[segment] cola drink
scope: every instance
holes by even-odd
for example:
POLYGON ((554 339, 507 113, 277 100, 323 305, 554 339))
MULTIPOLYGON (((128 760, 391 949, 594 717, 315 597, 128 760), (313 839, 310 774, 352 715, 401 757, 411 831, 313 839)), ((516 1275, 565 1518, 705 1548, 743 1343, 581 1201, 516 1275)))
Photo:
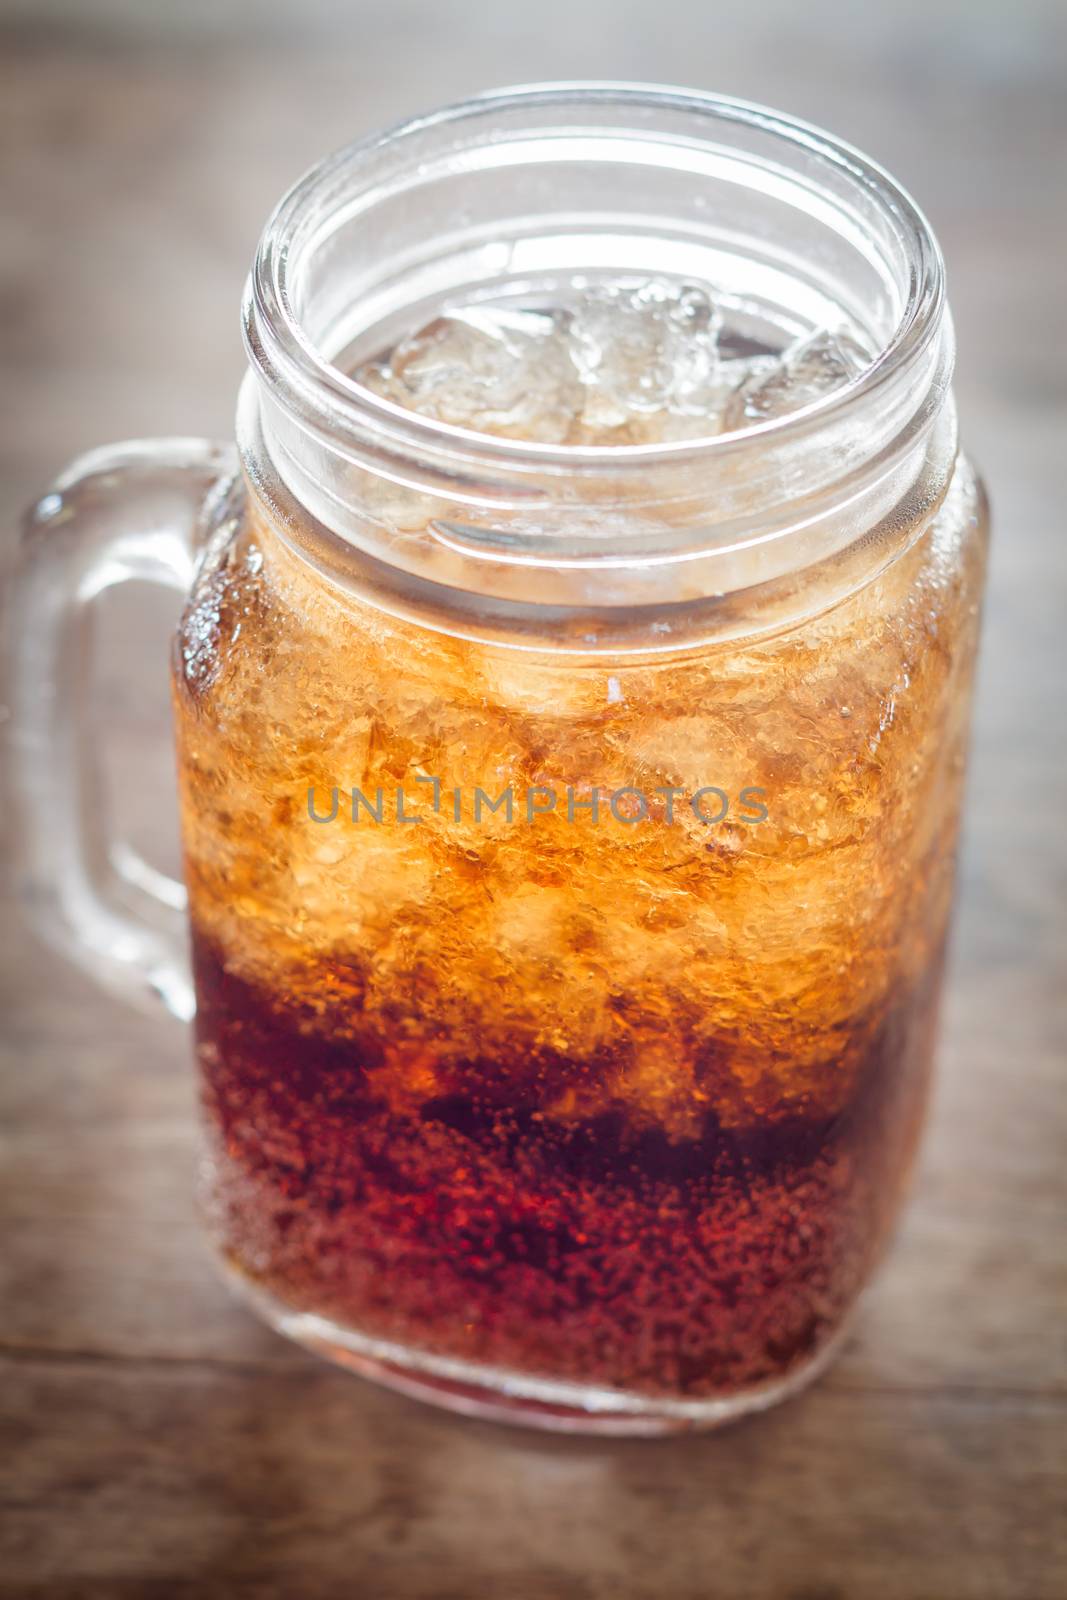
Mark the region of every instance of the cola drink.
MULTIPOLYGON (((949 906, 980 554, 962 552, 977 493, 965 465, 930 530, 883 575, 803 627, 734 648, 648 662, 555 661, 428 631, 323 590, 255 494, 204 564, 178 640, 175 689, 199 1010, 198 1047, 210 1148, 208 1210, 228 1263, 285 1325, 355 1363, 474 1393, 482 1373, 511 1374, 563 1416, 576 1397, 620 1395, 680 1405, 778 1389, 831 1346, 883 1246, 909 1170, 925 1099, 949 906)), ((707 302, 687 285, 641 292, 606 291, 577 309, 439 318, 362 373, 395 400, 489 430, 651 436, 687 426, 688 407, 759 419, 785 400, 806 404, 814 381, 848 382, 854 358, 818 331, 775 351, 734 346, 707 302), (664 356, 663 306, 720 346, 679 380, 664 356), (540 382, 557 411, 534 425, 528 413, 540 382), (611 346, 612 321, 626 323, 627 350, 611 346), (639 386, 628 397, 621 379, 637 360, 639 386)))

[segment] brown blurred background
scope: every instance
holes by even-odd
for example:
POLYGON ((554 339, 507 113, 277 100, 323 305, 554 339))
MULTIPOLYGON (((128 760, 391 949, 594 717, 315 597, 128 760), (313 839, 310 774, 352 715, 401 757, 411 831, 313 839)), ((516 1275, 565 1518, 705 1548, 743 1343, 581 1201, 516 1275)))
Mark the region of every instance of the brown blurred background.
MULTIPOLYGON (((882 161, 918 198, 944 245, 959 342, 958 386, 965 436, 991 487, 996 525, 959 912, 935 1105, 916 1196, 894 1253, 837 1368, 801 1400, 717 1437, 627 1445, 544 1439, 440 1416, 327 1369, 262 1329, 226 1297, 199 1246, 189 1196, 195 1144, 187 1042, 177 1025, 127 1012, 41 950, 0 900, 5 1249, 0 1304, 8 1443, 0 1458, 4 1518, 0 1596, 121 1600, 127 1597, 417 1597, 435 1600, 746 1596, 802 1600, 1053 1600, 1067 1593, 1063 1073, 1067 1020, 1064 460, 1067 455, 1067 7, 1062 0, 899 0, 887 5, 777 0, 302 1, 0 0, 0 343, 6 404, 0 436, 0 537, 9 551, 15 513, 73 453, 117 438, 175 432, 228 436, 241 366, 237 303, 259 229, 274 199, 319 155, 385 122, 495 84, 555 78, 608 77, 675 82, 755 99, 821 123, 882 161)), ((120 818, 163 865, 174 856, 164 682, 167 605, 142 596, 107 607, 95 697, 111 722, 109 765, 120 818)))

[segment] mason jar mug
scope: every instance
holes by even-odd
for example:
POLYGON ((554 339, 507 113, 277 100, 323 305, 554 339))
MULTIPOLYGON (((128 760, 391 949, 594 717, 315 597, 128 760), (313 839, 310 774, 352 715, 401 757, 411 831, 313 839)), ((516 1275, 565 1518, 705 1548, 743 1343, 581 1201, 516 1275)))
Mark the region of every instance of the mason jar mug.
POLYGON ((194 1026, 204 1128, 203 1210, 213 1245, 232 1283, 281 1331, 365 1375, 452 1407, 560 1427, 646 1432, 715 1424, 788 1395, 827 1363, 888 1240, 923 1122, 949 913, 985 545, 984 495, 957 441, 942 261, 925 219, 884 171, 816 129, 732 100, 635 86, 573 85, 483 96, 342 151, 298 182, 267 222, 243 303, 249 369, 238 401, 237 450, 193 440, 139 442, 97 452, 71 466, 31 512, 15 591, 12 689, 25 903, 49 937, 125 995, 152 993, 194 1026), (78 637, 96 595, 133 575, 188 592, 172 654, 185 890, 108 845, 78 714, 78 637))

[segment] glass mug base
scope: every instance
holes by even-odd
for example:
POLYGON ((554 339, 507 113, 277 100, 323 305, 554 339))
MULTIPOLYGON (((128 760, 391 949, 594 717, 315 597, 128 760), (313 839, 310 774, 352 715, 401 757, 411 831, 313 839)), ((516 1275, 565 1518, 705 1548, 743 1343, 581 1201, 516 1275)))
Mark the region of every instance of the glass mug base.
POLYGON ((622 1437, 653 1437, 717 1429, 781 1404, 814 1383, 837 1359, 852 1329, 852 1316, 834 1330, 823 1345, 784 1376, 725 1394, 690 1401, 660 1396, 646 1396, 597 1386, 554 1381, 471 1362, 424 1353, 360 1334, 325 1317, 296 1311, 256 1284, 223 1255, 215 1253, 215 1262, 229 1288, 278 1332, 317 1355, 383 1387, 456 1414, 489 1421, 576 1435, 622 1437))

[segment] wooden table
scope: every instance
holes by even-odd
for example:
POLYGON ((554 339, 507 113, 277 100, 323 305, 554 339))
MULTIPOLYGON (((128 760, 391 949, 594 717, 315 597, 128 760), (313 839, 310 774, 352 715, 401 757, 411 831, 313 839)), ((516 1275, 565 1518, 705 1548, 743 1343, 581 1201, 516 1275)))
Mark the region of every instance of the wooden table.
MULTIPOLYGON (((246 29, 251 7, 0 4, 0 176, 8 201, 0 251, 9 410, 1 435, 4 521, 73 452, 115 437, 162 432, 228 433, 240 361, 236 314, 241 282, 267 206, 312 157, 375 124, 495 81, 581 75, 655 77, 729 89, 819 119, 879 156, 919 195, 946 247, 961 350, 959 391, 968 436, 990 482, 998 524, 981 680, 961 900, 937 1094, 914 1206, 842 1360, 814 1390, 774 1413, 718 1435, 659 1442, 582 1443, 460 1421, 374 1389, 284 1344, 229 1299, 199 1242, 189 1197, 196 1152, 188 1045, 178 1026, 124 1011, 34 944, 5 902, 2 940, 5 1451, 0 1596, 69 1600, 391 1597, 407 1600, 681 1600, 702 1595, 787 1600, 1050 1600, 1065 1594, 1064 1101, 1067 785, 1062 709, 1067 565, 1062 482, 1067 420, 1063 263, 1067 243, 1065 14, 1050 3, 842 5, 724 7, 605 0, 488 11, 469 0, 441 9, 402 0, 387 12, 320 1, 295 20, 246 29)), ((165 616, 128 600, 105 618, 99 691, 115 735, 112 766, 126 822, 164 860, 174 831, 162 693, 165 616)))

